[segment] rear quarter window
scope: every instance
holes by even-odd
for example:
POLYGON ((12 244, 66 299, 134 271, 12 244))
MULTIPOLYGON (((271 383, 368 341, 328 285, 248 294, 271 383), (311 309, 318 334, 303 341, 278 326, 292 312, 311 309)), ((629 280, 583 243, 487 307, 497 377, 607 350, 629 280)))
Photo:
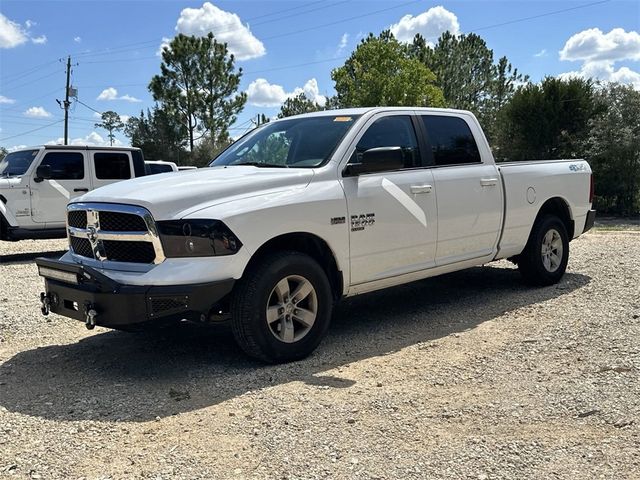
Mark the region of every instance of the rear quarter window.
POLYGON ((423 115, 421 118, 426 131, 427 138, 430 144, 435 165, 452 165, 474 163, 481 163, 481 157, 474 137, 467 123, 463 119, 458 117, 431 115, 423 115))

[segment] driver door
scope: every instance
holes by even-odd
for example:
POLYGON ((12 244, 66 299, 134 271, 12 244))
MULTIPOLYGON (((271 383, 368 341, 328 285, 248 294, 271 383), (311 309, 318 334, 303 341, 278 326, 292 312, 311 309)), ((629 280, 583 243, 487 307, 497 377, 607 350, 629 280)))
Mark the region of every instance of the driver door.
POLYGON ((432 170, 424 167, 422 154, 417 137, 413 116, 409 114, 399 114, 393 113, 373 118, 358 141, 350 163, 358 163, 363 152, 371 148, 384 147, 401 147, 404 161, 404 168, 398 170, 361 174, 357 176, 343 177, 342 181, 347 201, 350 229, 351 285, 360 284, 426 269, 435 266, 437 230, 436 198, 432 170))
POLYGON ((88 192, 91 186, 85 152, 57 150, 46 152, 39 165, 50 165, 52 175, 50 179, 38 179, 35 171, 31 180, 31 187, 32 195, 31 200, 33 221, 55 227, 64 227, 66 220, 66 205, 73 198, 88 192))

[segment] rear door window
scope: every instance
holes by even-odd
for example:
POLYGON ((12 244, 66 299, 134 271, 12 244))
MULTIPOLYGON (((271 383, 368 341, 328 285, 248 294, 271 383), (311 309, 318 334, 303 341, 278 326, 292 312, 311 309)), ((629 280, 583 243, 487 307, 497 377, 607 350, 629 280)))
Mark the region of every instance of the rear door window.
POLYGON ((41 165, 49 165, 51 169, 51 180, 78 180, 84 178, 84 158, 82 153, 74 152, 51 152, 46 154, 40 164, 41 165))
POLYGON ((462 118, 449 116, 427 115, 423 115, 421 118, 425 128, 428 140, 431 146, 435 165, 452 165, 474 163, 481 163, 481 157, 476 142, 468 125, 462 118))
POLYGON ((127 179, 131 178, 131 169, 129 156, 125 153, 105 152, 94 153, 94 164, 97 179, 108 180, 112 180, 127 179))

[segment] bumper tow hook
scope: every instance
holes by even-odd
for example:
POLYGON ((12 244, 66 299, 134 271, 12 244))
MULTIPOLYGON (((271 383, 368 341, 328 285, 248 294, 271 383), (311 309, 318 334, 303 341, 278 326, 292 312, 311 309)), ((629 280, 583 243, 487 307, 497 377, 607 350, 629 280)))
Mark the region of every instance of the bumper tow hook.
POLYGON ((93 330, 96 325, 95 319, 97 315, 97 311, 92 303, 87 302, 84 309, 85 315, 85 325, 88 330, 93 330))
POLYGON ((41 307, 41 311, 44 316, 47 316, 50 312, 50 307, 51 303, 49 295, 43 292, 41 292, 40 297, 41 307))

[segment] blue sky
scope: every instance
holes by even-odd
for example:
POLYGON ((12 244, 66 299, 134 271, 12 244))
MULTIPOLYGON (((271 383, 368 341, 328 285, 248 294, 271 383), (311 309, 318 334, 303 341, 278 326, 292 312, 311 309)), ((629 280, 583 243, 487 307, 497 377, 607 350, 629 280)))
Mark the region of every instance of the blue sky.
MULTIPOLYGON (((273 117, 279 110, 279 104, 289 95, 302 91, 319 102, 333 93, 331 69, 342 64, 362 36, 391 27, 400 39, 411 38, 417 31, 434 41, 443 29, 461 33, 477 32, 485 39, 497 58, 505 54, 514 66, 537 82, 546 75, 575 75, 626 82, 640 89, 640 2, 636 0, 532 1, 430 1, 420 0, 366 1, 324 0, 254 1, 244 0, 203 2, 199 1, 1 1, 0 10, 0 145, 8 148, 59 141, 63 135, 62 112, 55 100, 63 98, 65 77, 63 60, 71 53, 73 65, 72 83, 78 90, 78 99, 87 106, 74 102, 70 118, 70 138, 76 142, 103 144, 107 133, 94 127, 96 111, 114 110, 123 116, 135 115, 154 104, 146 86, 153 75, 159 72, 160 58, 156 55, 162 43, 179 32, 205 35, 209 30, 228 43, 244 72, 241 89, 248 92, 250 100, 230 133, 236 137, 251 125, 250 119, 260 112, 273 117)), ((127 144, 127 138, 119 133, 117 141, 127 144)))

